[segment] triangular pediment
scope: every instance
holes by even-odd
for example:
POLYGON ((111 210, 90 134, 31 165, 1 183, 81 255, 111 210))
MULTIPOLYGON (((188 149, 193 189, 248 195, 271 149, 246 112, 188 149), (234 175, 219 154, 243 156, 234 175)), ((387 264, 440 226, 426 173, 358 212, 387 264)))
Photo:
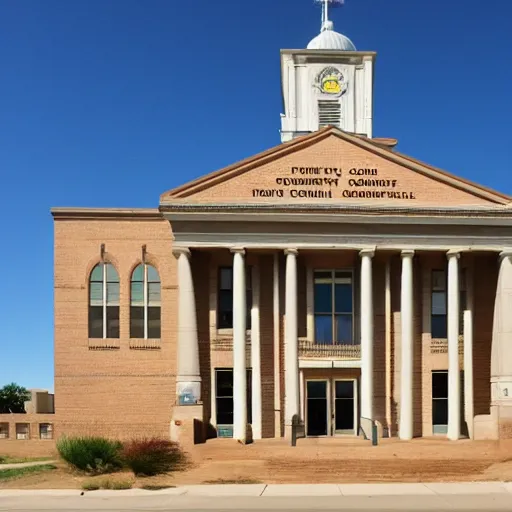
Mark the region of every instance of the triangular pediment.
POLYGON ((294 204, 323 204, 344 205, 458 207, 505 205, 510 202, 509 196, 468 181, 391 150, 375 141, 343 132, 335 127, 328 127, 319 131, 280 145, 265 152, 162 194, 161 204, 178 203, 207 204, 253 204, 257 203, 294 204))

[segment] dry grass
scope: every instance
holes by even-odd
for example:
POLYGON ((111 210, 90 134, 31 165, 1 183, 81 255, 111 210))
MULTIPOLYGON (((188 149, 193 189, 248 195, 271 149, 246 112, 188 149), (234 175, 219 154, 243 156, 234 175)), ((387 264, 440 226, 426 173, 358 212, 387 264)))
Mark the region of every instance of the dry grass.
MULTIPOLYGON (((418 439, 411 442, 401 442, 395 439, 385 440, 375 448, 367 442, 356 439, 316 439, 300 440, 294 449, 282 440, 266 440, 243 446, 230 440, 217 439, 190 449, 188 453, 189 465, 182 471, 157 476, 136 478, 129 472, 120 472, 112 476, 113 480, 122 482, 131 481, 134 488, 159 489, 191 484, 276 483, 307 483, 314 481, 329 483, 452 481, 512 481, 512 442, 477 442, 465 441, 453 442, 437 439, 418 439)), ((25 475, 13 481, 0 481, 0 488, 37 489, 51 488, 80 489, 84 485, 89 486, 101 477, 91 477, 72 471, 63 463, 57 463, 57 470, 25 475)))

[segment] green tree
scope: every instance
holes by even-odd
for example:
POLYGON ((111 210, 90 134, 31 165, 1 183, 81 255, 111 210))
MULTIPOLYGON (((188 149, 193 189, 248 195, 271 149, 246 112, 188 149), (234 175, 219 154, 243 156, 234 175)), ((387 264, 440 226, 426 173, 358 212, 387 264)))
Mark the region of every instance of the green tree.
POLYGON ((25 413, 24 402, 31 400, 31 393, 25 388, 14 383, 12 383, 0 388, 0 413, 25 413))

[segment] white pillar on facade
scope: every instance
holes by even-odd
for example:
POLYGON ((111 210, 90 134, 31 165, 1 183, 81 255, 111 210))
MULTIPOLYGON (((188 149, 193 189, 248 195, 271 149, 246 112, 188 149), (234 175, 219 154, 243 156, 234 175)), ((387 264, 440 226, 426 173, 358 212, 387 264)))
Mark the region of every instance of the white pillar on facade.
POLYGON ((400 380, 401 384, 400 407, 399 435, 400 439, 409 440, 413 438, 413 367, 414 357, 413 344, 414 340, 413 321, 413 313, 414 309, 413 296, 413 263, 414 251, 410 250, 404 250, 401 255, 402 259, 401 290, 401 375, 400 380))
POLYGON ((300 414, 299 381, 298 346, 298 329, 297 282, 297 258, 298 252, 294 249, 285 250, 286 260, 285 291, 285 426, 291 427, 293 416, 300 414))
POLYGON ((190 262, 190 251, 185 248, 180 248, 173 251, 178 263, 178 317, 177 364, 177 385, 176 389, 178 405, 192 405, 201 402, 201 384, 196 309, 194 287, 190 262))
POLYGON ((305 394, 306 392, 305 387, 304 370, 301 369, 299 375, 299 382, 300 404, 300 417, 303 423, 304 421, 305 423, 305 394))
POLYGON ((451 251, 447 253, 448 261, 448 319, 447 323, 448 345, 448 430, 447 437, 452 440, 456 440, 460 438, 461 403, 460 396, 460 375, 459 352, 459 274, 459 261, 460 253, 451 251))
POLYGON ((247 388, 246 365, 246 293, 244 249, 231 249, 233 256, 233 406, 234 410, 233 429, 233 438, 245 443, 247 435, 247 388))
POLYGON ((259 267, 255 264, 252 268, 252 277, 251 275, 253 299, 251 311, 251 356, 252 378, 252 435, 253 439, 262 439, 262 398, 261 375, 261 352, 260 329, 260 286, 259 267))
POLYGON ((494 313, 491 358, 491 416, 496 420, 494 437, 499 438, 502 434, 502 429, 506 429, 504 433, 508 438, 508 430, 512 422, 512 315, 511 311, 512 297, 512 248, 508 248, 500 253, 499 266, 499 272, 496 293, 494 313))
POLYGON ((464 405, 465 419, 468 429, 468 435, 470 439, 474 438, 473 432, 474 410, 474 396, 473 363, 473 313, 471 305, 464 313, 463 337, 464 339, 464 405))
POLYGON ((373 300, 372 265, 372 259, 374 255, 374 250, 364 250, 360 252, 361 260, 360 316, 361 324, 360 328, 361 336, 361 416, 366 419, 373 420, 373 341, 374 333, 373 300))

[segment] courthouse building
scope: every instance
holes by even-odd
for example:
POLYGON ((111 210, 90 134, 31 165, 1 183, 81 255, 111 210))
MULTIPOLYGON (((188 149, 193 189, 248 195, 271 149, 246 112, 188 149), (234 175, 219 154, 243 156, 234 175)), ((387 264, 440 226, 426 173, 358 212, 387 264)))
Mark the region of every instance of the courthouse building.
POLYGON ((420 436, 481 439, 512 437, 512 198, 419 161, 398 151, 396 139, 374 137, 372 129, 375 52, 358 51, 349 39, 335 31, 325 12, 321 32, 302 50, 281 50, 281 82, 283 102, 280 143, 268 150, 162 194, 155 209, 54 208, 55 255, 55 434, 94 433, 121 437, 161 435, 187 442, 200 442, 212 437, 232 437, 241 441, 289 436, 294 416, 307 436, 368 436, 374 424, 381 436, 397 436, 405 440, 420 436))

